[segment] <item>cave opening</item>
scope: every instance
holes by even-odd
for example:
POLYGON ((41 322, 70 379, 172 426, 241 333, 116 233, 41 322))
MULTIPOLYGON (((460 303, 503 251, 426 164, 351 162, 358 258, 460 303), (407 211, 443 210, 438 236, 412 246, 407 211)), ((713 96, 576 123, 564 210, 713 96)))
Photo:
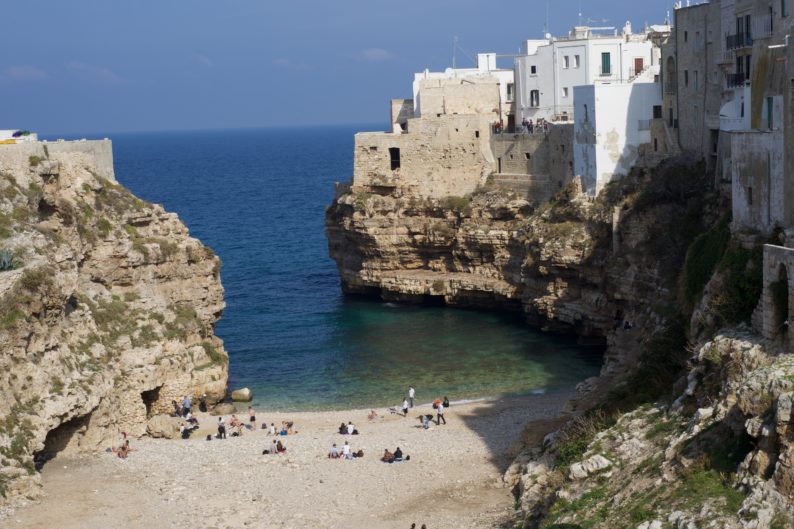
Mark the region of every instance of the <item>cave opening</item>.
POLYGON ((68 421, 63 423, 49 432, 46 436, 43 449, 33 454, 34 462, 36 470, 40 471, 47 462, 53 459, 61 452, 70 447, 79 446, 80 439, 82 435, 87 429, 92 413, 74 418, 68 421))
POLYGON ((160 397, 160 393, 162 386, 155 387, 156 388, 142 392, 141 397, 146 409, 146 415, 147 419, 151 418, 153 414, 153 410, 154 406, 158 401, 160 397))

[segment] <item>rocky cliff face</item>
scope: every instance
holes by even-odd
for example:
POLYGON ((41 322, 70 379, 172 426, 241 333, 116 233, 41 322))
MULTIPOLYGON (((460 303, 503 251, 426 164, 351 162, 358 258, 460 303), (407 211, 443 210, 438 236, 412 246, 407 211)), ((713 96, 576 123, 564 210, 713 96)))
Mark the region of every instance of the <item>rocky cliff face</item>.
POLYGON ((0 371, 0 493, 4 495, 36 495, 38 478, 34 467, 56 454, 103 449, 118 442, 120 431, 132 436, 144 434, 149 417, 172 410, 171 400, 208 393, 211 401, 223 398, 226 390, 228 356, 213 329, 225 306, 219 276, 220 261, 211 250, 192 237, 176 215, 134 197, 104 172, 93 155, 61 148, 52 154, 40 143, 35 154, 23 157, 0 154, 0 371))
POLYGON ((790 355, 776 355, 765 349, 747 329, 740 328, 718 336, 695 351, 677 399, 668 404, 647 405, 610 419, 600 418, 581 419, 575 427, 548 436, 542 445, 526 450, 506 473, 505 480, 516 487, 523 527, 620 527, 693 529, 703 527, 762 529, 783 529, 794 525, 794 415, 794 358, 790 355), (581 443, 581 454, 570 456, 581 443))
POLYGON ((602 378, 589 384, 601 384, 633 363, 644 340, 666 327, 665 306, 674 303, 677 278, 689 241, 713 221, 715 215, 703 209, 707 200, 701 171, 689 180, 669 177, 681 173, 692 176, 693 170, 672 165, 650 174, 640 173, 609 189, 596 201, 589 200, 574 183, 550 203, 537 209, 512 192, 487 187, 470 196, 434 200, 396 193, 382 195, 374 188, 355 188, 336 198, 325 216, 331 257, 337 261, 344 291, 356 294, 374 294, 390 300, 421 302, 436 299, 450 305, 522 310, 531 324, 554 332, 575 332, 586 342, 608 345, 602 378), (622 330, 626 319, 634 326, 631 332, 622 330))

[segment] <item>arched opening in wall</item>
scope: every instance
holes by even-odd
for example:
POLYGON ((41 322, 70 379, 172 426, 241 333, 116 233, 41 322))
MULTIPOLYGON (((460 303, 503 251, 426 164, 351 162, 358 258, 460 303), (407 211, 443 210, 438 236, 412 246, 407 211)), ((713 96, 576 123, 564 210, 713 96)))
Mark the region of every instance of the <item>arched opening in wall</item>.
POLYGON ((40 471, 47 462, 53 459, 61 452, 68 449, 76 449, 80 444, 80 439, 87 429, 91 418, 91 412, 86 415, 76 417, 62 424, 49 432, 46 436, 43 449, 33 454, 34 462, 36 470, 40 471))
POLYGON ((159 386, 155 388, 141 393, 141 398, 145 406, 146 410, 146 415, 147 419, 151 418, 154 414, 154 406, 158 401, 160 397, 160 392, 163 386, 159 386))
POLYGON ((789 314, 789 287, 788 272, 785 264, 780 264, 778 271, 778 279, 770 285, 770 289, 772 300, 774 315, 775 336, 785 336, 788 330, 789 314))

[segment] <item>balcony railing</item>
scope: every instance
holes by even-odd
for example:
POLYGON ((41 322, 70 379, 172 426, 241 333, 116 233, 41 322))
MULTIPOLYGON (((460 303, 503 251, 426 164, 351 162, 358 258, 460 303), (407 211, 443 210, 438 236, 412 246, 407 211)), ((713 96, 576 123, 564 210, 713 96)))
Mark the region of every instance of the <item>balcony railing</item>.
POLYGON ((718 64, 734 64, 736 55, 735 51, 728 50, 718 55, 718 64))
POLYGON ((753 42, 753 38, 751 34, 743 32, 735 34, 726 36, 726 49, 731 50, 743 48, 752 46, 753 42))
POLYGON ((749 80, 746 74, 742 72, 738 73, 730 74, 727 75, 727 87, 732 88, 744 85, 749 80))

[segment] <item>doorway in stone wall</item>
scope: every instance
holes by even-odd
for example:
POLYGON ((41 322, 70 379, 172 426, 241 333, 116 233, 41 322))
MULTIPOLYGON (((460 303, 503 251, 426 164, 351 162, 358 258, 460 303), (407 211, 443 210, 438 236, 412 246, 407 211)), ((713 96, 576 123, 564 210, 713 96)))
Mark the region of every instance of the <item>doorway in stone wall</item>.
POLYGON ((790 300, 788 270, 784 264, 780 264, 778 271, 778 279, 770 285, 770 290, 772 299, 775 327, 775 336, 786 336, 789 324, 789 301, 790 300))
POLYGON ((141 393, 141 398, 145 406, 146 410, 146 416, 147 420, 154 415, 154 407, 159 399, 162 386, 159 386, 155 388, 141 393))

